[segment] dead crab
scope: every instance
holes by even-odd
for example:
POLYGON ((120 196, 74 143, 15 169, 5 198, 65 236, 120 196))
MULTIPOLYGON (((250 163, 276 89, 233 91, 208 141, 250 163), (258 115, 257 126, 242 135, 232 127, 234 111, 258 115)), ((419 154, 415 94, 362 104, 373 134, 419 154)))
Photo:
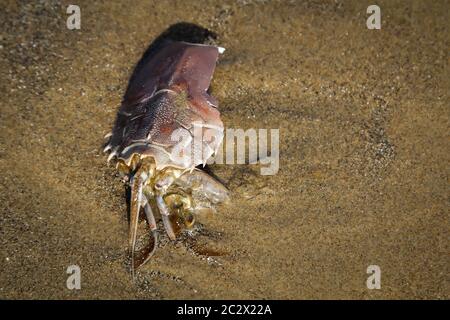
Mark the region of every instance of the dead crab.
POLYGON ((208 90, 217 60, 223 48, 207 45, 167 40, 157 46, 146 59, 142 66, 132 77, 119 110, 112 133, 107 135, 108 141, 104 151, 110 153, 107 161, 116 160, 116 167, 121 174, 128 178, 131 189, 129 246, 131 253, 132 271, 149 260, 158 245, 158 231, 151 204, 158 209, 165 229, 170 239, 175 239, 175 233, 171 224, 170 216, 175 214, 182 217, 187 227, 192 227, 197 212, 201 210, 213 210, 213 205, 229 198, 226 188, 216 180, 196 167, 205 163, 217 150, 223 138, 223 126, 217 106, 217 101, 209 95, 208 90), (140 259, 135 259, 135 251, 139 214, 143 207, 154 240, 152 245, 140 259), (197 140, 200 132, 201 139, 197 140))

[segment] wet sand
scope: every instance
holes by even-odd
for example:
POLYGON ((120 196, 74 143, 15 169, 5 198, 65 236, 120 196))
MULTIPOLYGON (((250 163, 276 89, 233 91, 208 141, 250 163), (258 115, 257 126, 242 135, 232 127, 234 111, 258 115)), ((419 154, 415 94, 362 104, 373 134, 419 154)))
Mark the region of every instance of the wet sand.
POLYGON ((367 4, 361 1, 240 1, 134 1, 132 6, 126 1, 76 1, 81 8, 81 30, 72 31, 65 28, 67 1, 3 2, 0 11, 0 55, 1 91, 0 108, 0 298, 50 299, 121 298, 141 299, 268 298, 279 299, 348 298, 352 299, 449 298, 449 187, 449 66, 449 5, 447 1, 377 1, 382 11, 382 30, 366 29, 367 4), (225 182, 232 192, 232 203, 219 207, 218 214, 202 222, 204 227, 193 237, 183 236, 173 244, 164 238, 152 261, 141 269, 134 283, 127 268, 127 237, 128 229, 124 186, 102 152, 103 136, 110 131, 132 69, 153 39, 176 22, 192 22, 217 32, 219 44, 227 49, 216 70, 212 86, 227 128, 280 128, 280 170, 276 176, 262 176, 256 165, 212 165, 211 170, 225 182), (81 267, 81 290, 66 289, 66 268, 74 263, 81 267), (379 264, 382 273, 380 290, 366 289, 366 267, 379 264), (208 257, 214 250, 220 255, 208 257))

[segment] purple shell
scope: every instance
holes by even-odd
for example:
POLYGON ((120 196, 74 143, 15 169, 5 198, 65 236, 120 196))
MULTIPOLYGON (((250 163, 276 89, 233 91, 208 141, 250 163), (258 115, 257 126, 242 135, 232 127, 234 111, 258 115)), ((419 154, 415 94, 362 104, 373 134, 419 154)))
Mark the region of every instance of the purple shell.
POLYGON ((207 93, 221 48, 213 46, 174 41, 165 41, 155 49, 134 74, 131 79, 117 116, 110 140, 105 150, 111 150, 110 158, 117 157, 129 164, 134 153, 143 156, 152 156, 160 169, 166 166, 172 166, 184 168, 192 168, 203 163, 216 152, 223 138, 223 126, 217 106, 217 100, 207 93), (179 143, 179 139, 174 139, 174 132, 194 138, 194 124, 198 125, 195 132, 200 134, 202 149, 194 147, 193 139, 189 147, 192 152, 189 157, 178 157, 175 151, 175 146, 179 143))

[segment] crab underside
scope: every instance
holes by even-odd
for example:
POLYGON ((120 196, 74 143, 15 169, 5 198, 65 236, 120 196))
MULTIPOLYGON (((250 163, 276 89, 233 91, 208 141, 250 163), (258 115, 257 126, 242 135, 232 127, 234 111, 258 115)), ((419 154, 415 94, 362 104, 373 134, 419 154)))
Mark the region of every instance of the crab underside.
POLYGON ((158 231, 154 213, 152 207, 158 210, 166 232, 171 241, 177 238, 171 221, 178 220, 183 222, 185 227, 189 229, 194 225, 196 215, 200 213, 215 212, 214 205, 228 200, 228 190, 218 181, 203 171, 196 168, 189 170, 173 167, 167 167, 161 170, 157 170, 155 161, 151 156, 143 157, 135 154, 129 167, 124 161, 118 159, 117 168, 122 175, 126 176, 131 188, 129 245, 131 257, 131 268, 133 272, 140 266, 144 264, 150 259, 158 245, 158 231), (140 255, 136 256, 136 246, 139 214, 142 207, 150 230, 153 237, 153 243, 149 243, 140 255))

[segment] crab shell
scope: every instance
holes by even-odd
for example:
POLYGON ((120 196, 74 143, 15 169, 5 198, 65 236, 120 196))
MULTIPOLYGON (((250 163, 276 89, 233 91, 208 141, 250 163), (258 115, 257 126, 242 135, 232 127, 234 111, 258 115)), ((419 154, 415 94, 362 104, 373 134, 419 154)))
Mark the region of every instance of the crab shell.
POLYGON ((104 151, 111 151, 108 161, 115 157, 130 167, 133 156, 137 154, 140 158, 151 157, 155 160, 156 170, 161 170, 169 166, 188 170, 205 163, 218 150, 223 138, 223 126, 217 106, 217 100, 207 93, 219 54, 223 52, 223 48, 208 45, 166 40, 143 62, 142 66, 132 77, 119 110, 114 127, 104 151), (191 143, 180 151, 179 143, 191 143), (191 150, 190 154, 186 154, 186 150, 191 150), (196 144, 200 140, 200 145, 196 144))

